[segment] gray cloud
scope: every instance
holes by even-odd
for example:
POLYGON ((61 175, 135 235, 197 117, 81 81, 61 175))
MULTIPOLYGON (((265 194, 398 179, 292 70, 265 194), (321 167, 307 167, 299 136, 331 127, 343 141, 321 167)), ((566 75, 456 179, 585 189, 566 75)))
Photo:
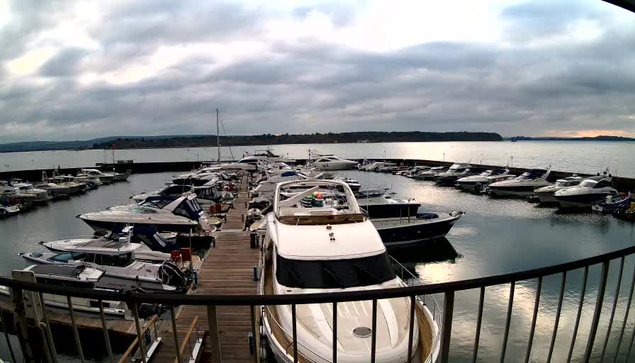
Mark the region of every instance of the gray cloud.
MULTIPOLYGON (((101 46, 97 49, 63 48, 31 76, 0 82, 0 106, 4 112, 0 122, 0 143, 28 139, 75 139, 120 134, 141 135, 212 133, 214 109, 221 108, 230 133, 353 131, 357 130, 496 131, 506 135, 541 135, 551 130, 635 130, 635 104, 630 93, 635 87, 635 27, 613 26, 609 4, 546 2, 523 3, 503 10, 499 16, 507 25, 506 44, 458 42, 429 42, 389 52, 368 52, 311 38, 289 41, 268 42, 268 51, 225 64, 214 56, 192 55, 150 77, 121 86, 100 81, 84 85, 78 78, 84 72, 108 73, 152 55, 160 45, 202 44, 236 40, 263 40, 261 33, 268 15, 276 12, 266 9, 252 9, 233 3, 201 4, 189 1, 144 1, 108 10, 101 25, 90 30, 101 46), (552 46, 526 47, 528 41, 566 34, 569 25, 580 20, 591 21, 603 30, 598 38, 552 46)), ((314 11, 332 16, 339 25, 350 24, 351 8, 326 5, 294 10, 293 17, 302 18, 314 11)), ((34 29, 23 33, 17 25, 9 25, 23 39, 32 39, 52 25, 46 19, 32 14, 28 20, 34 29)), ((27 48, 13 45, 4 54, 11 59, 23 54, 27 48)), ((0 36, 4 43, 11 43, 4 34, 0 36)))

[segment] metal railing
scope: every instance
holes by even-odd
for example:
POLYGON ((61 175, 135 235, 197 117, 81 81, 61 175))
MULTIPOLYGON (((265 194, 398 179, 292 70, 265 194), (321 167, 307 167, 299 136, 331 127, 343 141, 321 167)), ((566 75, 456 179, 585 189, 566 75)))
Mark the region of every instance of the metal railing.
MULTIPOLYGON (((24 292, 39 293, 41 305, 45 304, 42 293, 95 300, 99 302, 101 324, 109 360, 114 363, 107 322, 104 312, 103 301, 125 301, 132 312, 137 337, 142 338, 144 333, 141 327, 138 307, 145 303, 156 303, 172 307, 182 305, 207 306, 209 325, 209 336, 214 356, 221 358, 221 346, 216 306, 241 306, 250 307, 252 311, 251 333, 257 338, 260 333, 256 323, 258 318, 254 312, 256 308, 263 306, 290 305, 293 313, 291 337, 295 362, 299 359, 297 334, 296 305, 325 303, 332 304, 337 310, 337 303, 355 301, 372 301, 372 325, 376 328, 378 300, 405 297, 411 297, 413 312, 415 299, 421 296, 426 306, 432 306, 435 319, 441 324, 439 361, 449 362, 455 296, 457 292, 474 289, 480 290, 472 357, 472 361, 477 361, 486 288, 500 285, 509 285, 509 291, 500 358, 502 363, 506 356, 516 287, 519 283, 536 281, 535 299, 524 361, 529 361, 534 341, 543 280, 547 276, 559 276, 561 281, 552 336, 549 345, 549 359, 553 356, 555 338, 561 328, 559 322, 565 290, 564 285, 568 274, 574 270, 583 269, 584 277, 578 301, 577 313, 571 340, 569 344, 568 361, 570 361, 574 347, 583 343, 585 347, 582 362, 588 362, 591 358, 597 337, 602 336, 600 360, 617 361, 620 346, 629 351, 625 355, 629 361, 635 332, 625 332, 635 285, 635 270, 629 279, 623 277, 625 258, 635 254, 635 246, 612 252, 563 264, 500 275, 450 282, 422 285, 411 279, 414 286, 377 290, 311 294, 233 296, 229 295, 176 295, 166 294, 118 293, 33 283, 0 277, 0 284, 10 288, 12 303, 22 355, 30 362, 33 358, 33 350, 29 343, 29 327, 25 304, 24 292), (618 334, 612 334, 619 299, 613 298, 610 310, 603 311, 611 261, 619 262, 616 292, 610 291, 617 297, 622 283, 630 287, 623 320, 618 334), (602 266, 591 321, 585 343, 578 341, 584 326, 580 324, 588 283, 591 279, 588 269, 596 265, 602 266), (607 351, 608 342, 612 338, 619 347, 610 358, 607 351), (443 294, 443 309, 437 306, 433 294, 443 294), (598 331, 601 318, 609 323, 605 331, 598 331)), ((49 361, 56 362, 56 351, 46 309, 42 309, 41 323, 36 326, 43 330, 44 349, 49 361)), ((68 311, 76 339, 77 350, 81 352, 73 306, 69 303, 68 311)), ((373 328, 371 339, 371 363, 376 360, 376 336, 373 328)), ((176 350, 173 357, 183 363, 182 350, 176 350)), ((334 342, 337 342, 337 320, 333 319, 334 342)), ((176 320, 172 314, 172 330, 177 331, 176 320)), ((337 349, 333 349, 332 361, 337 361, 337 349)), ((175 347, 182 346, 175 335, 175 347)), ((410 322, 410 332, 414 330, 414 321, 410 322)), ((257 361, 259 353, 253 354, 253 360, 257 361)), ((412 332, 410 334, 410 347, 412 347, 412 332)), ((141 354, 142 362, 146 355, 141 354)))

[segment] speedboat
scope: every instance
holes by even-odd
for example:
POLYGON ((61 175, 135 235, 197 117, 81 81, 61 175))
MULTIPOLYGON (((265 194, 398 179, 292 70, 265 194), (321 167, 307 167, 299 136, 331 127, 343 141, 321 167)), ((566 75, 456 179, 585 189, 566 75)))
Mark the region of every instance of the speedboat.
POLYGON ((416 175, 423 172, 427 171, 431 168, 427 166, 415 166, 409 170, 402 173, 402 175, 407 177, 410 178, 415 178, 416 175))
POLYGON ((9 205, 14 205, 19 204, 25 208, 27 208, 33 205, 38 197, 36 194, 26 193, 11 185, 6 184, 4 185, 0 185, 0 200, 9 205))
POLYGON ((539 199, 540 203, 546 204, 551 203, 558 203, 554 195, 558 191, 570 187, 579 185, 582 182, 583 178, 576 176, 568 177, 556 180, 555 184, 536 189, 534 192, 539 199))
POLYGON ((618 195, 618 191, 612 186, 612 181, 611 177, 600 176, 596 176, 584 180, 577 186, 575 186, 559 190, 554 194, 555 198, 562 208, 587 208, 594 204, 603 202, 607 196, 614 196, 618 195))
POLYGON ((160 190, 149 192, 140 193, 131 197, 135 202, 140 203, 144 201, 150 196, 169 196, 178 197, 186 194, 195 193, 198 202, 204 210, 208 210, 213 205, 214 205, 222 199, 224 193, 220 190, 219 183, 214 182, 210 182, 202 186, 182 185, 172 184, 160 190))
MULTIPOLYGON (((273 212, 267 215, 260 272, 259 294, 274 295, 325 293, 334 293, 405 287, 405 283, 395 275, 386 249, 374 225, 362 213, 351 190, 346 183, 333 181, 301 181, 282 183, 276 189, 273 212), (334 189, 343 192, 339 196, 327 194, 334 189)), ((412 331, 412 357, 417 361, 435 361, 438 355, 438 343, 439 329, 428 308, 416 299, 415 317, 410 314, 411 297, 381 299, 373 310, 373 301, 354 301, 337 303, 337 345, 333 341, 333 303, 295 305, 295 314, 290 305, 265 306, 261 314, 262 330, 277 362, 292 363, 296 354, 299 362, 329 362, 336 348, 338 362, 369 362, 371 358, 371 338, 376 337, 376 362, 404 362, 408 360, 409 327, 411 319, 417 322, 412 331), (297 337, 297 353, 293 351, 293 332, 297 337), (372 323, 374 309, 376 312, 376 328, 372 323)))
POLYGON ((334 155, 319 155, 316 160, 312 163, 315 168, 319 170, 344 170, 356 168, 359 162, 346 159, 344 159, 334 155))
POLYGON ((381 236, 383 243, 388 247, 394 247, 411 246, 423 242, 443 237, 447 234, 456 222, 463 216, 463 212, 454 211, 450 213, 436 212, 420 213, 410 218, 398 218, 370 219, 381 236))
POLYGON ((454 185, 457 180, 466 176, 470 175, 470 165, 457 163, 454 164, 446 171, 435 175, 434 178, 437 183, 441 185, 454 185))
POLYGON ((272 197, 278 183, 296 180, 305 180, 309 179, 306 175, 300 172, 294 171, 285 171, 281 173, 267 174, 267 178, 259 183, 251 192, 252 194, 256 194, 261 197, 270 198, 272 197))
POLYGON ((190 194, 179 197, 171 196, 149 196, 142 203, 112 207, 102 211, 83 214, 78 217, 96 231, 101 232, 107 232, 130 225, 155 229, 161 232, 186 232, 207 228, 207 217, 196 199, 196 194, 190 194))
POLYGON ((88 177, 92 178, 96 178, 103 184, 110 184, 115 181, 115 173, 105 173, 97 169, 81 169, 77 176, 85 178, 88 177))
MULTIPOLYGON (((34 276, 37 283, 49 285, 89 289, 112 290, 99 285, 104 277, 104 271, 81 264, 71 266, 57 265, 32 265, 22 270, 13 270, 12 275, 16 278, 25 276, 34 276)), ((73 311, 79 315, 92 316, 101 316, 100 301, 95 299, 72 297, 73 311)), ((119 301, 103 300, 103 314, 109 319, 119 319, 132 318, 126 315, 127 309, 126 301, 119 301)), ((42 296, 46 309, 67 314, 69 310, 68 300, 66 296, 43 293, 42 296)), ((8 287, 0 286, 0 298, 7 300, 11 295, 8 287)), ((141 316, 141 312, 147 310, 140 307, 140 317, 144 318, 148 316, 141 316)), ((33 295, 26 294, 26 299, 33 295)))
POLYGON ((257 150, 253 153, 245 152, 242 159, 240 159, 236 164, 246 164, 257 165, 260 161, 271 162, 283 162, 290 165, 295 164, 296 160, 292 158, 287 157, 283 157, 274 153, 273 149, 269 148, 263 150, 257 150))
POLYGON ((380 218, 394 218, 416 216, 418 210, 421 204, 413 200, 403 200, 387 195, 385 190, 361 190, 355 193, 359 205, 371 219, 380 218))
POLYGON ((445 167, 441 166, 439 167, 433 167, 425 171, 417 173, 414 177, 415 179, 422 180, 432 180, 438 174, 443 173, 446 169, 445 167))
POLYGON ((10 217, 19 213, 20 213, 21 209, 19 204, 9 205, 3 206, 5 205, 0 204, 0 219, 10 217))
POLYGON ((351 189, 355 192, 359 191, 361 187, 361 183, 357 180, 345 177, 336 177, 330 179, 335 180, 342 181, 348 184, 351 189))
POLYGON ((179 293, 185 292, 189 281, 186 275, 177 266, 170 262, 156 263, 145 262, 138 260, 134 257, 135 251, 140 248, 140 244, 96 240, 87 243, 67 246, 66 252, 48 253, 41 253, 37 252, 21 253, 20 256, 29 262, 46 265, 63 265, 68 266, 85 265, 103 270, 105 277, 101 282, 105 284, 109 284, 110 288, 117 287, 118 290, 136 288, 150 292, 179 293))
POLYGON ((610 214, 615 213, 620 210, 628 206, 630 206, 633 201, 633 196, 631 193, 625 194, 624 192, 619 195, 615 196, 607 196, 603 202, 592 205, 592 210, 604 214, 610 214))
POLYGON ((393 162, 384 162, 381 166, 375 169, 375 171, 383 173, 391 173, 396 172, 400 170, 400 168, 398 164, 393 162))
POLYGON ((359 170, 366 171, 376 171, 380 168, 386 163, 384 162, 368 162, 368 163, 359 167, 359 170))
POLYGON ((30 183, 24 183, 20 182, 18 183, 12 183, 12 186, 17 189, 20 194, 31 194, 35 196, 32 202, 39 204, 44 204, 48 203, 51 197, 47 191, 42 189, 36 188, 30 183))
POLYGON ((161 233, 145 229, 134 228, 130 226, 125 228, 119 233, 114 231, 102 236, 68 238, 50 241, 39 241, 40 244, 53 252, 67 252, 81 246, 92 246, 93 249, 100 245, 110 249, 118 243, 122 244, 129 243, 136 243, 140 245, 134 252, 134 256, 136 260, 163 262, 171 259, 171 252, 180 249, 176 242, 176 233, 161 233))
POLYGON ((205 166, 201 168, 188 173, 181 174, 175 177, 172 182, 177 185, 190 185, 199 186, 204 185, 209 183, 213 183, 220 182, 222 178, 221 174, 221 170, 219 166, 205 166))
POLYGON ((480 190, 485 187, 489 186, 491 184, 496 182, 511 179, 516 177, 514 175, 510 175, 508 169, 493 169, 491 170, 487 170, 478 175, 469 176, 460 178, 456 181, 456 186, 462 189, 467 191, 480 190))
POLYGON ((535 189, 549 185, 550 183, 546 180, 550 173, 550 169, 531 169, 513 179, 501 181, 490 184, 488 189, 491 196, 517 196, 524 197, 533 196, 535 189))

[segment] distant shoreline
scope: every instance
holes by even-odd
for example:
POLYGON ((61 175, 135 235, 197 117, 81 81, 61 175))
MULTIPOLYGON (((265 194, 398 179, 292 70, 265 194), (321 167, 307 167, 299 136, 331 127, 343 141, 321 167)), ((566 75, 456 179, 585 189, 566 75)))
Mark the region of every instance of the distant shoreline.
MULTIPOLYGON (((220 145, 225 146, 259 146, 293 144, 322 144, 355 143, 408 142, 476 141, 504 141, 498 133, 480 132, 445 132, 441 133, 412 131, 414 132, 359 132, 337 133, 291 134, 273 134, 234 136, 220 136, 220 145)), ((53 142, 46 141, 0 144, 0 153, 13 152, 48 151, 58 150, 123 149, 148 149, 171 148, 215 147, 217 143, 217 135, 202 135, 180 136, 123 137, 110 137, 83 141, 53 142)))

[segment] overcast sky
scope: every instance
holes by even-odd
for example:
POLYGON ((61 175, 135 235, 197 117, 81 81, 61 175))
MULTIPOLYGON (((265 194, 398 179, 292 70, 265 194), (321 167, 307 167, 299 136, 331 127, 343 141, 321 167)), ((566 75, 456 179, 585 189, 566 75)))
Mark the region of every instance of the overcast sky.
POLYGON ((219 108, 229 134, 340 132, 345 131, 494 131, 506 136, 523 135, 585 136, 601 134, 635 136, 635 14, 598 0, 486 1, 363 0, 343 2, 282 0, 233 2, 189 0, 80 1, 61 0, 0 0, 0 142, 35 140, 71 140, 117 135, 215 134, 215 108, 219 108))

